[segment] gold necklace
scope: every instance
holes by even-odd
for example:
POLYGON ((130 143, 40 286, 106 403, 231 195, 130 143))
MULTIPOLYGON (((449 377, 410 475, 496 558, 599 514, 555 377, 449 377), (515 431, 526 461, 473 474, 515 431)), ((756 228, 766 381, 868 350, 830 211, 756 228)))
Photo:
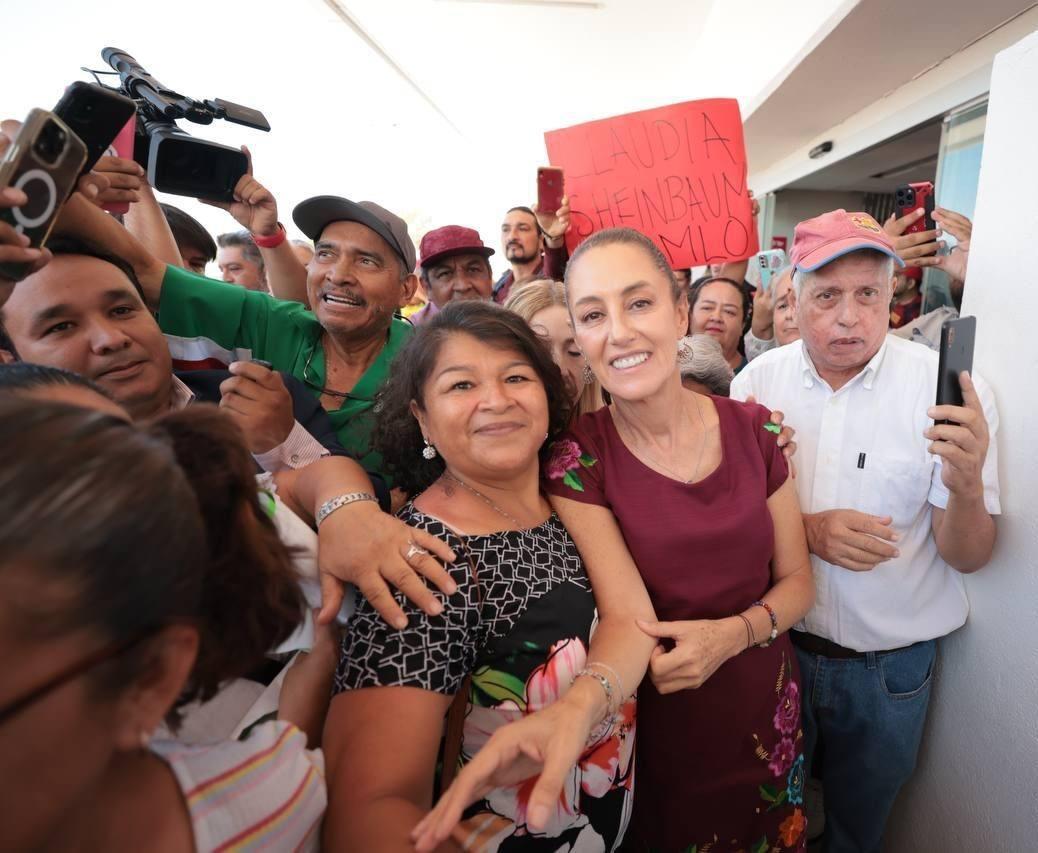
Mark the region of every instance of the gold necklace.
POLYGON ((445 470, 443 476, 452 480, 481 500, 489 507, 500 515, 508 520, 518 529, 523 530, 528 528, 513 516, 505 511, 485 495, 460 479, 448 470, 445 470))
MULTIPOLYGON (((705 449, 707 434, 705 422, 697 396, 693 396, 702 429, 702 438, 694 472, 691 478, 686 480, 678 473, 643 450, 637 452, 631 447, 627 448, 635 455, 645 457, 655 466, 662 468, 675 479, 686 485, 692 484, 696 481, 705 449)), ((687 409, 683 408, 687 417, 687 409)), ((625 424, 624 429, 628 430, 625 424)))

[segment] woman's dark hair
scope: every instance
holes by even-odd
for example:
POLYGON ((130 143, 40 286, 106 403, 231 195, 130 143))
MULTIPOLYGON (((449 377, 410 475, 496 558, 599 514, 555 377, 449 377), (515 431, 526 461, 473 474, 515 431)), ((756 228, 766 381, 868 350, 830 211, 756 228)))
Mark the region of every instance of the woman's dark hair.
POLYGON ((94 392, 105 398, 111 399, 110 395, 92 381, 74 372, 56 367, 23 362, 16 362, 0 365, 0 394, 24 392, 40 388, 59 385, 81 387, 94 392))
MULTIPOLYGON (((94 630, 114 644, 132 641, 169 624, 196 624, 201 636, 198 656, 183 692, 169 715, 176 722, 176 709, 188 701, 210 698, 224 681, 245 674, 294 629, 303 615, 303 600, 288 553, 258 503, 252 464, 236 426, 216 409, 200 404, 161 419, 144 430, 105 414, 62 404, 6 397, 0 400, 0 575, 11 623, 22 636, 43 639, 78 630, 94 630)), ((117 692, 146 670, 154 650, 145 642, 94 671, 95 684, 106 693, 117 692)))
POLYGON ((690 285, 688 293, 689 311, 693 310, 705 286, 718 281, 724 282, 731 285, 740 293, 743 318, 743 335, 749 330, 752 314, 752 299, 750 287, 747 282, 738 282, 733 279, 722 276, 705 276, 696 280, 690 285))
POLYGON ((424 490, 443 473, 445 466, 441 456, 428 461, 422 457, 423 438, 419 425, 410 408, 411 400, 425 409, 425 387, 446 341, 457 334, 467 334, 487 346, 502 350, 514 350, 527 359, 545 388, 549 415, 548 440, 542 448, 543 453, 552 439, 565 430, 570 421, 572 402, 561 372, 544 343, 518 315, 493 303, 478 301, 449 302, 428 322, 420 327, 394 360, 379 396, 373 441, 396 485, 412 496, 424 490))
POLYGON ((581 242, 575 250, 566 267, 565 280, 568 289, 570 278, 570 272, 582 255, 594 249, 610 245, 626 245, 638 247, 647 255, 668 283, 675 302, 681 299, 682 288, 677 282, 669 262, 657 245, 649 238, 632 228, 612 228, 596 232, 581 242))

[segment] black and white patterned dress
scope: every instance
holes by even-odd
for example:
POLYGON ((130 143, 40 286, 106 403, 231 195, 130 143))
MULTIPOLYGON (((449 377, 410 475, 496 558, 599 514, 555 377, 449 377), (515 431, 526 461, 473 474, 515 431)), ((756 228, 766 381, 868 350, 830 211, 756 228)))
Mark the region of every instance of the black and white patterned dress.
MULTIPOLYGON (((385 624, 367 602, 362 602, 346 629, 334 692, 373 686, 410 686, 453 697, 471 674, 460 762, 468 762, 499 726, 550 705, 568 690, 573 677, 584 667, 595 616, 594 598, 576 546, 555 514, 542 524, 527 530, 461 537, 443 523, 407 504, 399 514, 404 521, 446 541, 459 557, 449 570, 459 589, 452 597, 440 596, 446 606, 441 616, 429 617, 398 593, 396 597, 408 616, 409 626, 400 632, 385 624)), ((573 769, 553 815, 542 832, 531 833, 524 822, 531 783, 495 790, 465 813, 466 850, 491 851, 612 851, 618 846, 629 819, 633 786, 634 700, 622 709, 622 724, 581 758, 573 769)))

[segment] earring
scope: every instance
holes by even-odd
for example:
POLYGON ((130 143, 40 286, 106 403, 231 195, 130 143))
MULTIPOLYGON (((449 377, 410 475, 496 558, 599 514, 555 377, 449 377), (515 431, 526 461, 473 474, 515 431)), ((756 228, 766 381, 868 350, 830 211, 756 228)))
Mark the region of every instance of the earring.
POLYGON ((146 750, 148 748, 150 741, 150 736, 148 732, 143 729, 140 734, 140 744, 141 748, 146 750))
POLYGON ((585 385, 591 385, 595 380, 595 376, 588 362, 585 359, 582 371, 582 380, 585 385))
POLYGON ((429 442, 428 438, 424 438, 425 446, 422 451, 423 458, 427 460, 433 460, 437 455, 436 448, 429 442))
POLYGON ((682 365, 687 365, 692 362, 694 353, 687 337, 679 339, 677 349, 677 362, 682 365))

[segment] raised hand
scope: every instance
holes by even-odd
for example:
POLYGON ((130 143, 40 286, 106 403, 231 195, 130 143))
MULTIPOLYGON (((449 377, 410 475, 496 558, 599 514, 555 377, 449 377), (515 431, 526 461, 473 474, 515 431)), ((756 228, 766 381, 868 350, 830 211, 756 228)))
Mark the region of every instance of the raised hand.
POLYGON ((227 202, 198 199, 203 203, 226 210, 246 230, 258 236, 271 236, 278 231, 278 212, 276 200, 271 192, 254 178, 251 155, 247 147, 242 146, 242 150, 248 159, 247 171, 234 187, 234 202, 227 202))

